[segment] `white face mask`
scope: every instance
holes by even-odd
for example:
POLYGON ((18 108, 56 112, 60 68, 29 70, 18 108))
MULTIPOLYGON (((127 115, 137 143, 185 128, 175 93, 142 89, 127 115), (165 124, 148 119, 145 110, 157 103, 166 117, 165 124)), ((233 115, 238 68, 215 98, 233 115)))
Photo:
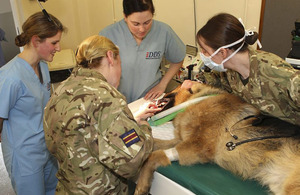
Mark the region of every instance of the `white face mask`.
POLYGON ((212 58, 214 56, 220 51, 220 49, 224 48, 228 48, 233 46, 243 41, 244 41, 245 38, 246 34, 245 36, 238 40, 232 43, 221 47, 216 50, 212 55, 208 57, 206 56, 201 52, 200 53, 200 57, 204 64, 211 69, 216 71, 223 72, 227 71, 228 70, 224 68, 224 63, 234 56, 243 46, 244 44, 244 42, 243 43, 240 47, 229 56, 220 63, 222 64, 218 64, 213 61, 212 58))

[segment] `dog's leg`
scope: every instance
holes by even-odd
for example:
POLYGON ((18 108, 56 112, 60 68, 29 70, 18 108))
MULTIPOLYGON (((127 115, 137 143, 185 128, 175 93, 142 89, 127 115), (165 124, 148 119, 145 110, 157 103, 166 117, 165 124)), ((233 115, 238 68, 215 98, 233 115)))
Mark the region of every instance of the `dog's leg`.
POLYGON ((211 145, 201 145, 201 143, 197 143, 198 140, 189 139, 179 143, 175 148, 164 150, 157 150, 151 153, 147 160, 143 166, 138 179, 136 188, 135 195, 140 195, 147 194, 150 188, 153 177, 153 174, 156 169, 161 166, 166 166, 171 164, 171 161, 175 161, 179 160, 180 165, 189 165, 197 163, 205 163, 209 161, 208 159, 210 155, 211 155, 213 151, 211 145))
POLYGON ((156 150, 163 149, 163 150, 175 147, 175 145, 177 145, 181 140, 177 138, 175 138, 171 140, 166 140, 154 139, 154 151, 156 150))
POLYGON ((214 145, 208 143, 204 143, 200 140, 187 139, 179 143, 176 147, 177 153, 178 151, 178 156, 179 164, 182 165, 190 165, 198 163, 206 163, 210 161, 213 158, 214 154, 214 145))
POLYGON ((171 148, 173 149, 163 150, 159 150, 152 152, 143 166, 138 179, 137 184, 134 195, 139 195, 148 194, 152 181, 153 177, 153 174, 156 169, 161 166, 166 166, 171 164, 171 161, 178 160, 178 157, 177 152, 175 148, 171 148))
POLYGON ((293 195, 300 194, 300 170, 296 170, 290 175, 289 176, 285 182, 284 187, 284 193, 282 194, 287 195, 293 195))

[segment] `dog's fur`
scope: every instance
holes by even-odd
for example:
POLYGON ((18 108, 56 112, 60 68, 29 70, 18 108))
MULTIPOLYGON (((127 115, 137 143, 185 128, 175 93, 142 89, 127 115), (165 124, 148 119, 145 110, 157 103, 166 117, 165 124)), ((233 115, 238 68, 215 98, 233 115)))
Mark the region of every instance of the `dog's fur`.
POLYGON ((181 165, 190 165, 198 163, 215 163, 237 175, 241 176, 244 179, 257 179, 261 184, 269 187, 271 193, 278 195, 293 194, 300 194, 300 146, 299 127, 271 117, 265 117, 260 123, 257 117, 250 117, 260 115, 258 110, 238 97, 218 89, 202 84, 196 84, 191 89, 192 93, 186 90, 180 88, 175 90, 175 105, 190 99, 206 95, 217 94, 189 107, 183 112, 177 115, 173 122, 175 129, 175 139, 170 141, 162 140, 155 140, 155 151, 150 154, 141 171, 136 188, 135 195, 143 194, 147 194, 152 182, 153 172, 160 166, 167 166, 171 163, 164 150, 170 148, 175 147, 178 153, 178 160, 181 165), (284 137, 261 140, 250 142, 239 145, 232 151, 227 150, 226 144, 229 142, 235 143, 253 138, 269 136, 275 136, 282 136, 284 137), (231 134, 238 136, 236 141, 231 134), (286 137, 292 135, 292 137, 286 137))

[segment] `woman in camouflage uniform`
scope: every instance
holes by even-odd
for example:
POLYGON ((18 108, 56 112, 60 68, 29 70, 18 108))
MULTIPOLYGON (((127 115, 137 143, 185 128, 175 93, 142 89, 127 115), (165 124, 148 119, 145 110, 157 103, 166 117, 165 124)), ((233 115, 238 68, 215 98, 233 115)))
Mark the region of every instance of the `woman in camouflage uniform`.
POLYGON ((70 77, 58 86, 47 105, 45 109, 44 124, 46 143, 49 150, 58 160, 59 164, 57 194, 128 194, 128 180, 136 176, 139 171, 142 164, 152 150, 153 140, 151 134, 151 130, 148 124, 144 119, 152 115, 157 109, 149 109, 135 120, 127 105, 125 98, 116 88, 118 87, 121 74, 121 67, 119 53, 119 49, 108 39, 102 36, 95 35, 88 38, 82 42, 78 49, 76 59, 79 66, 74 69, 70 77))
POLYGON ((204 71, 200 77, 202 81, 208 84, 220 87, 241 97, 246 101, 261 110, 262 114, 270 115, 300 126, 300 71, 296 70, 289 64, 279 57, 274 54, 254 49, 248 45, 254 44, 257 39, 257 33, 246 31, 242 23, 236 18, 230 14, 222 13, 213 17, 198 31, 197 36, 198 42, 200 46, 200 56, 205 65, 214 71, 204 71))

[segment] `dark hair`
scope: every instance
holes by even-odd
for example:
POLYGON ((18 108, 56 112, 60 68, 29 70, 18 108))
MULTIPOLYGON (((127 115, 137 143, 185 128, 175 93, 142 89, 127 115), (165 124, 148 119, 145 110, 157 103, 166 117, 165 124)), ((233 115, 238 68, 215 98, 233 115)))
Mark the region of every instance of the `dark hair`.
POLYGON ((25 45, 30 42, 32 36, 36 35, 42 40, 54 36, 60 31, 62 32, 66 30, 66 29, 62 24, 57 18, 50 14, 48 15, 50 16, 52 20, 50 22, 47 16, 45 16, 43 12, 37 12, 29 17, 24 23, 22 26, 22 30, 23 32, 15 38, 15 44, 19 47, 21 47, 25 45))
MULTIPOLYGON (((220 13, 209 19, 207 23, 198 31, 197 36, 198 44, 200 37, 204 38, 205 44, 212 48, 216 50, 221 47, 232 43, 242 38, 245 34, 245 30, 243 25, 237 18, 232 15, 225 13, 220 13)), ((245 51, 249 45, 253 45, 258 38, 257 32, 253 32, 255 34, 246 36, 244 44, 240 51, 245 51)), ((243 42, 240 43, 229 48, 235 50, 239 48, 243 42)))
POLYGON ((136 12, 151 11, 152 14, 154 14, 155 10, 152 0, 123 0, 123 10, 125 17, 127 17, 133 13, 136 12))

